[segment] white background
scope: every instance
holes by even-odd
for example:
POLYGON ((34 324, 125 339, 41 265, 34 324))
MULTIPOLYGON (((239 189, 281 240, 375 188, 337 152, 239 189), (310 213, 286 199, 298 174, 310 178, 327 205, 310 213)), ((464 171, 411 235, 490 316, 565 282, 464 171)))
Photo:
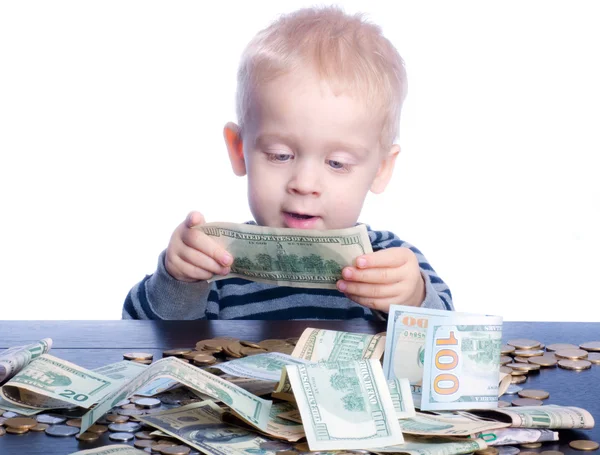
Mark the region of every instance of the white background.
MULTIPOLYGON (((193 208, 204 213, 208 221, 249 221, 245 179, 233 176, 222 138, 222 126, 234 117, 235 76, 239 57, 249 39, 278 15, 314 3, 307 1, 55 1, 0 1, 0 317, 4 319, 119 319, 127 291, 154 268, 174 229, 193 208)), ((406 61, 410 87, 401 125, 401 153, 392 183, 383 195, 368 197, 361 219, 376 229, 388 229, 420 248, 452 290, 457 310, 501 314, 508 320, 599 321, 600 191, 598 182, 600 143, 600 34, 598 4, 593 1, 368 1, 338 1, 349 12, 364 11, 397 47, 406 61)))

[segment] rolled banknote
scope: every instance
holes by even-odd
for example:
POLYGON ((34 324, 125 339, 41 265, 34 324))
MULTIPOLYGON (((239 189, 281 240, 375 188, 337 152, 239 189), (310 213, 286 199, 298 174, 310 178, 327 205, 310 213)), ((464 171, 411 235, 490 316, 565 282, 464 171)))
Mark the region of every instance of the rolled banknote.
POLYGON ((484 409, 497 408, 499 379, 500 353, 502 342, 502 318, 497 316, 467 316, 452 313, 449 317, 430 319, 425 342, 424 370, 421 403, 420 410, 439 410, 484 409))
POLYGON ((266 381, 280 381, 282 371, 286 365, 306 364, 311 362, 285 354, 276 352, 270 352, 268 353, 258 354, 217 364, 211 367, 219 370, 231 375, 240 377, 256 379, 266 381))
POLYGON ((480 419, 474 415, 469 418, 457 418, 453 416, 450 417, 426 414, 417 412, 415 417, 398 420, 403 434, 409 434, 427 436, 468 436, 480 432, 484 432, 489 430, 508 427, 510 423, 480 419))
POLYGON ((388 388, 379 361, 371 359, 358 361, 325 363, 309 365, 286 366, 286 370, 301 414, 308 443, 311 450, 328 450, 361 449, 401 444, 403 439, 388 388))
POLYGON ((43 354, 46 354, 52 347, 52 338, 44 338, 38 342, 23 346, 10 348, 0 353, 0 385, 5 381, 16 374, 31 361, 43 354))
POLYGON ((500 408, 493 410, 475 410, 470 413, 475 415, 504 421, 509 423, 511 427, 525 428, 568 429, 588 429, 593 428, 595 423, 592 415, 586 409, 570 406, 548 405, 542 406, 528 406, 505 408, 500 408))
POLYGON ((366 359, 380 359, 383 354, 387 338, 383 335, 376 335, 328 330, 312 328, 305 328, 292 353, 292 357, 298 358, 313 362, 331 362, 346 361, 366 359))
POLYGON ((255 225, 218 222, 194 226, 209 236, 229 252, 234 258, 230 273, 225 276, 215 275, 210 281, 236 277, 283 286, 336 289, 336 283, 340 278, 343 267, 352 265, 355 258, 363 254, 373 252, 365 224, 346 229, 322 231, 264 227, 255 225))

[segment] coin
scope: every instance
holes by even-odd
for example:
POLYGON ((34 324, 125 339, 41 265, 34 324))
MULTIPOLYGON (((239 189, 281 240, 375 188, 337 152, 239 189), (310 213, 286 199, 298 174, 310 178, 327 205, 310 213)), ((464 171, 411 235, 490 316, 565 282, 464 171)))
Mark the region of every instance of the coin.
POLYGON ((546 349, 548 351, 557 351, 567 349, 576 349, 580 348, 576 345, 568 343, 555 343, 548 345, 546 349))
POLYGON ((228 343, 224 340, 222 339, 218 339, 214 338, 216 339, 210 339, 204 340, 197 342, 196 347, 196 349, 201 349, 205 348, 222 350, 224 345, 228 343))
POLYGON ((19 417, 19 415, 18 414, 11 411, 7 411, 2 414, 1 415, 6 418, 12 418, 19 417))
POLYGON ((192 350, 188 348, 184 348, 182 349, 175 349, 167 350, 163 351, 163 357, 168 357, 172 356, 177 357, 181 357, 185 354, 191 351, 192 350))
POLYGON ((504 393, 510 395, 518 394, 523 388, 519 386, 512 384, 506 389, 508 390, 504 393))
POLYGON ((155 440, 157 436, 151 435, 149 431, 141 431, 136 433, 135 432, 135 437, 138 439, 155 440))
POLYGON ((4 424, 6 427, 18 429, 29 429, 36 426, 38 423, 36 419, 32 418, 18 417, 8 418, 4 424))
POLYGON ((223 348, 224 352, 228 355, 235 358, 242 358, 243 356, 242 352, 241 352, 244 347, 238 342, 240 341, 232 341, 223 346, 223 348))
POLYGON ((66 422, 66 425, 80 428, 82 423, 81 419, 71 419, 66 422))
POLYGON ((557 360, 554 354, 547 354, 545 355, 528 358, 529 363, 539 365, 542 367, 551 367, 556 366, 557 362, 557 360))
POLYGON ((540 455, 564 455, 564 452, 559 451, 555 450, 547 450, 545 451, 539 452, 540 455))
POLYGON ((57 437, 66 437, 73 436, 79 433, 79 429, 75 427, 64 425, 55 425, 48 427, 45 431, 46 434, 57 437))
POLYGON ((114 407, 122 407, 128 404, 130 404, 130 400, 128 399, 124 399, 115 404, 114 407))
POLYGON ((587 451, 591 451, 596 450, 599 448, 599 444, 597 442, 588 440, 576 440, 569 442, 569 446, 574 449, 578 450, 587 451))
POLYGON ((141 449, 148 447, 150 447, 156 444, 155 441, 147 439, 146 439, 135 440, 134 445, 135 447, 141 449))
POLYGON ((587 350, 577 349, 567 349, 565 350, 555 351, 555 355, 558 359, 579 360, 587 358, 588 354, 587 350))
MULTIPOLYGON (((538 448, 542 446, 542 443, 540 442, 532 442, 530 443, 524 443, 520 444, 521 447, 526 448, 532 449, 534 448, 538 448)), ((533 452, 531 453, 536 453, 534 452, 533 452)))
POLYGON ((144 352, 129 352, 123 354, 123 358, 126 360, 144 360, 144 361, 153 359, 153 354, 144 352))
POLYGON ((36 418, 37 422, 46 424, 51 425, 56 425, 61 424, 67 421, 67 418, 63 416, 54 415, 48 414, 41 414, 36 416, 36 418))
POLYGON ((592 352, 588 354, 587 360, 594 364, 600 364, 600 352, 592 352))
POLYGON ((546 353, 544 352, 546 351, 539 349, 523 349, 525 350, 518 349, 513 352, 512 355, 516 356, 525 357, 529 357, 540 356, 546 353))
POLYGON ((473 452, 476 454, 479 455, 497 455, 499 454, 499 450, 498 449, 494 447, 488 446, 487 448, 473 452))
POLYGON ((572 370, 576 370, 578 371, 588 369, 592 366, 591 362, 584 360, 569 360, 563 359, 558 362, 558 366, 565 369, 572 370))
POLYGON ((525 398, 517 398, 511 402, 513 406, 539 406, 543 405, 543 401, 537 399, 525 398))
POLYGON ((76 439, 80 440, 81 441, 85 441, 90 442, 99 439, 100 435, 96 433, 86 431, 86 432, 79 434, 76 435, 76 439))
POLYGON ((548 398, 550 394, 547 391, 535 389, 525 389, 518 392, 519 396, 523 398, 527 398, 539 400, 543 400, 548 398))
POLYGON ((262 348, 267 350, 270 351, 274 348, 278 348, 287 344, 284 340, 276 339, 269 339, 258 342, 260 343, 257 344, 262 348))
POLYGON ((500 400, 497 403, 499 408, 500 407, 508 407, 512 404, 506 401, 500 400))
POLYGON ((511 357, 506 355, 502 355, 500 358, 500 365, 504 365, 512 362, 512 358, 511 357))
POLYGON ((134 422, 127 422, 125 423, 113 423, 108 426, 109 431, 116 432, 135 433, 141 429, 141 424, 134 422))
POLYGON ((6 433, 15 434, 24 434, 30 431, 29 430, 28 428, 22 428, 8 427, 5 429, 6 433))
POLYGON ((183 358, 189 360, 193 360, 195 356, 202 354, 206 354, 206 352, 198 351, 199 350, 194 350, 188 352, 183 355, 183 358))
POLYGON ((527 339, 514 339, 508 341, 507 344, 513 346, 517 349, 523 350, 530 349, 535 349, 542 345, 539 341, 538 341, 527 339))
POLYGON ((128 421, 130 417, 122 415, 111 414, 106 417, 106 420, 110 421, 108 422, 119 423, 124 423, 128 421))
POLYGON ((582 349, 589 351, 600 351, 600 341, 590 341, 592 342, 588 342, 582 343, 579 347, 582 349))
POLYGON ((132 400, 135 405, 140 406, 143 408, 155 408, 160 406, 162 402, 158 399, 154 398, 136 398, 132 400))
POLYGON ((499 371, 506 374, 512 374, 513 369, 508 367, 505 365, 501 366, 500 365, 499 371))
POLYGON ((37 425, 31 428, 30 427, 30 431, 38 432, 42 432, 46 430, 49 426, 48 424, 38 423, 37 424, 37 425))
POLYGON ((166 455, 187 455, 189 454, 191 449, 188 447, 180 445, 175 446, 167 447, 161 450, 161 454, 166 455))
POLYGON ((118 412, 117 413, 122 416, 128 416, 130 417, 138 415, 143 415, 146 413, 142 410, 136 409, 120 409, 116 411, 118 412))
POLYGON ((507 445, 508 446, 498 446, 497 448, 499 452, 500 455, 516 455, 520 453, 520 449, 516 447, 507 445))
POLYGON ((242 355, 247 356, 248 356, 265 353, 269 351, 267 351, 261 348, 246 347, 242 347, 241 351, 242 355))
POLYGON ((115 433, 110 433, 109 435, 109 439, 120 442, 126 442, 130 441, 134 439, 134 437, 131 433, 117 432, 115 433))
POLYGON ((240 340, 239 343, 244 346, 247 347, 259 349, 262 349, 261 346, 254 342, 250 341, 248 341, 240 340))
POLYGON ((511 364, 507 364, 506 366, 513 369, 513 370, 529 372, 532 371, 536 371, 540 369, 540 366, 535 364, 527 363, 515 363, 511 364))
POLYGON ((199 354, 195 356, 194 355, 193 360, 194 364, 198 366, 202 366, 214 364, 216 362, 216 358, 212 355, 206 354, 199 354))
POLYGON ((96 424, 94 424, 87 429, 86 432, 89 432, 98 434, 102 434, 108 431, 108 427, 104 425, 96 424))
POLYGON ((523 376, 512 376, 511 379, 511 383, 514 384, 520 384, 526 381, 527 380, 527 376, 525 375, 521 375, 523 376))
POLYGON ((517 356, 515 356, 514 359, 515 362, 520 363, 529 363, 527 357, 517 356))
POLYGON ((501 348, 501 355, 507 355, 515 351, 515 347, 513 346, 507 345, 503 345, 501 348))

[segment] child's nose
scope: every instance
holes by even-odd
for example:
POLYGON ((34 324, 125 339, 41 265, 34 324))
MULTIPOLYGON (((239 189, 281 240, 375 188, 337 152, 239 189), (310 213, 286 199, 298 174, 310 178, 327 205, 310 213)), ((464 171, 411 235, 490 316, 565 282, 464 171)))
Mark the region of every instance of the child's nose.
POLYGON ((317 195, 321 193, 322 189, 322 183, 317 169, 309 163, 305 163, 296 166, 288 184, 288 191, 298 194, 305 195, 313 194, 317 195))

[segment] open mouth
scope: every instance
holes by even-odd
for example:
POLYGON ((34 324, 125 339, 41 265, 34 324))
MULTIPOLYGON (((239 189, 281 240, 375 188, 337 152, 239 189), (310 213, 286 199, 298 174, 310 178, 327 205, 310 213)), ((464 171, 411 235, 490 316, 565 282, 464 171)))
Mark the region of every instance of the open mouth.
POLYGON ((310 215, 306 215, 295 213, 290 212, 286 212, 288 215, 296 219, 303 220, 305 220, 313 218, 315 216, 310 215))

